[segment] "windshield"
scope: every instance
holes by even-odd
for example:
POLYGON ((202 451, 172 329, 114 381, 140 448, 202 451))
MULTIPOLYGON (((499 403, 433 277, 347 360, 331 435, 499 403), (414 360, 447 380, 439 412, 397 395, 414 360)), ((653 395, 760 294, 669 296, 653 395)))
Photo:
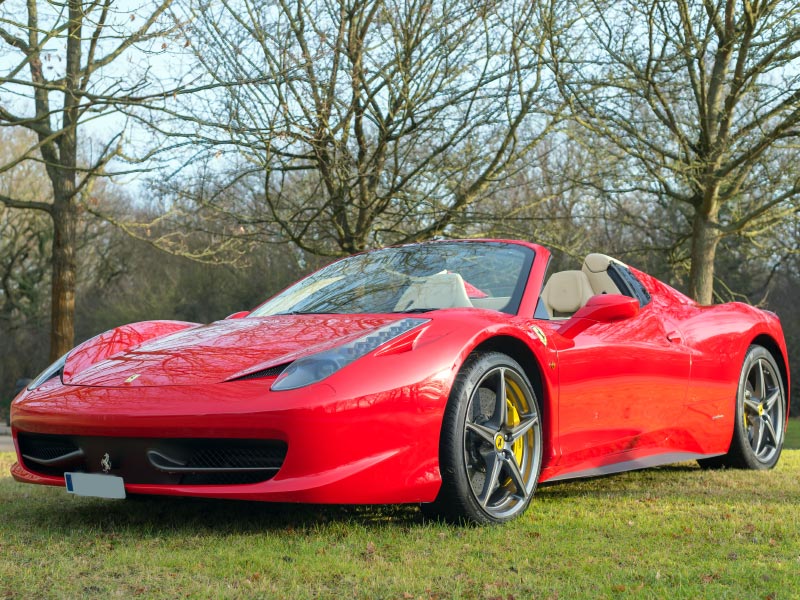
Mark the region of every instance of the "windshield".
POLYGON ((534 256, 533 250, 523 246, 500 242, 433 242, 378 250, 350 257, 331 264, 292 286, 254 311, 250 316, 265 316, 279 314, 325 313, 412 313, 444 308, 486 308, 513 314, 517 311, 534 256))

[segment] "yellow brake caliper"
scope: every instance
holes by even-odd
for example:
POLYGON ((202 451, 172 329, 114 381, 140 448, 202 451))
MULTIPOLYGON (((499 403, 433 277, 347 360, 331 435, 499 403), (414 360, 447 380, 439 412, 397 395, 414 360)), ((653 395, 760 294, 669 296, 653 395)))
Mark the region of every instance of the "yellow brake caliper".
MULTIPOLYGON (((507 425, 512 428, 518 425, 521 421, 520 415, 516 405, 512 400, 511 396, 518 400, 520 404, 523 404, 522 409, 527 411, 527 406, 524 406, 524 397, 516 384, 511 381, 507 381, 508 390, 506 399, 507 405, 507 425)), ((522 467, 522 462, 524 446, 524 435, 514 442, 511 449, 518 465, 522 467)))

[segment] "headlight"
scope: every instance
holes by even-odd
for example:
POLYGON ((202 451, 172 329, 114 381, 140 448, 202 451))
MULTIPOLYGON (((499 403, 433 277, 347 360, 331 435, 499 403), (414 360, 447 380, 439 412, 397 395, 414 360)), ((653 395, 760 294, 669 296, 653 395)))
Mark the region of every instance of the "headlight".
POLYGON ((60 374, 64 366, 69 353, 66 353, 56 361, 48 367, 40 374, 27 386, 27 390, 30 391, 34 390, 50 379, 60 374))
POLYGON ((386 343, 411 330, 429 321, 430 319, 406 318, 385 325, 356 340, 335 348, 299 359, 286 368, 273 384, 270 390, 277 391, 285 391, 299 388, 316 383, 328 377, 342 368, 386 343))

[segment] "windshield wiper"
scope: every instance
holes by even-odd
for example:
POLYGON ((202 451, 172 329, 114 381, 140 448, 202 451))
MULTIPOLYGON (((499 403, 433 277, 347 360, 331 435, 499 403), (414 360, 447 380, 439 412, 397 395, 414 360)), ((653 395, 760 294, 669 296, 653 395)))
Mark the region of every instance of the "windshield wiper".
POLYGON ((405 310, 398 310, 392 311, 392 314, 405 314, 424 313, 432 311, 438 309, 432 308, 410 308, 405 310))

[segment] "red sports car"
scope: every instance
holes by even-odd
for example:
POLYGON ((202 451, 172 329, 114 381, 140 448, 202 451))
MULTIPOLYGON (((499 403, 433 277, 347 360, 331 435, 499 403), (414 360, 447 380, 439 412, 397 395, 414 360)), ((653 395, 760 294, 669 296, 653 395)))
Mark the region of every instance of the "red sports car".
POLYGON ((550 253, 541 246, 519 241, 467 240, 433 242, 382 249, 339 260, 302 280, 250 312, 205 325, 171 321, 151 321, 122 326, 82 343, 47 369, 13 401, 11 421, 18 459, 11 472, 21 482, 63 486, 73 494, 123 498, 127 493, 176 495, 310 503, 420 503, 426 512, 451 519, 498 523, 519 516, 529 505, 537 483, 611 473, 693 459, 704 465, 762 469, 774 467, 780 456, 788 415, 789 368, 782 330, 776 315, 739 303, 703 307, 658 280, 603 254, 589 254, 579 269, 546 274, 550 253))

